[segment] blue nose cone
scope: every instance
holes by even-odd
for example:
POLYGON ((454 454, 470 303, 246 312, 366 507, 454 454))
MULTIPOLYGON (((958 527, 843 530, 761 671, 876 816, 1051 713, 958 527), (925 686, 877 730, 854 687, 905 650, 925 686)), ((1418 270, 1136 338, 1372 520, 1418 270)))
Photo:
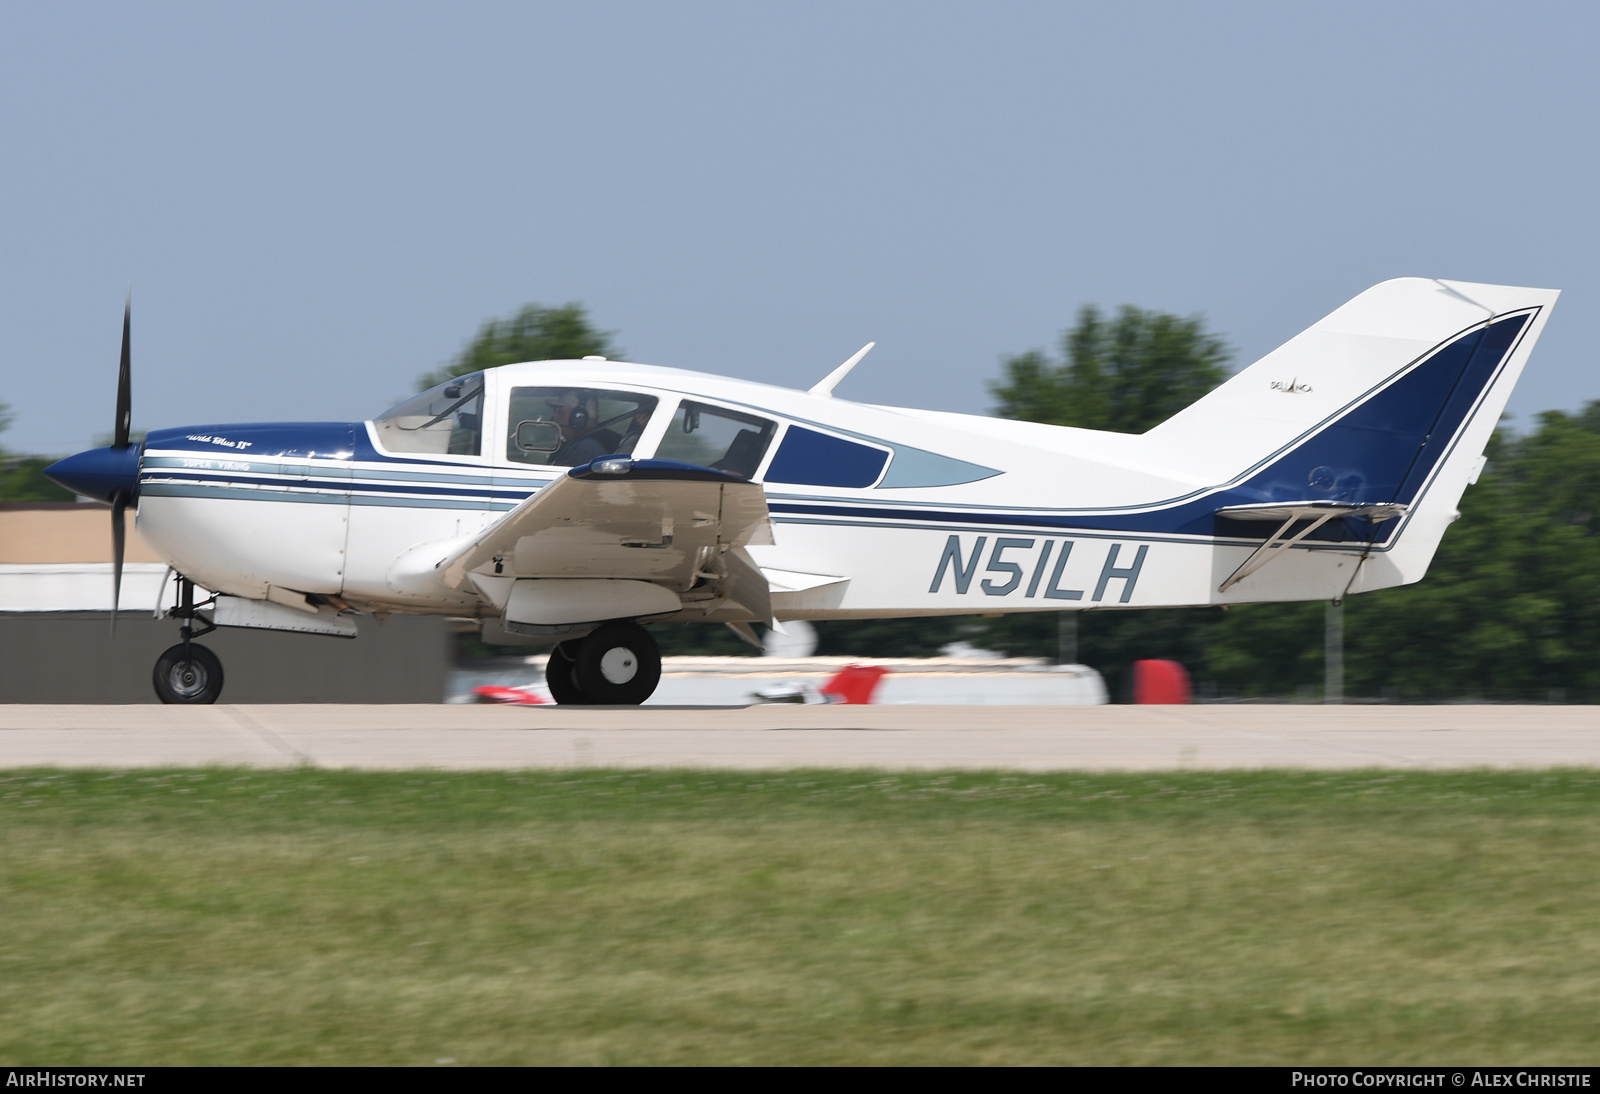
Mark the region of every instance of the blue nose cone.
POLYGON ((132 501, 137 493, 141 449, 135 445, 122 448, 107 447, 84 451, 57 462, 46 468, 44 474, 60 485, 81 495, 110 503, 119 495, 126 501, 132 501))

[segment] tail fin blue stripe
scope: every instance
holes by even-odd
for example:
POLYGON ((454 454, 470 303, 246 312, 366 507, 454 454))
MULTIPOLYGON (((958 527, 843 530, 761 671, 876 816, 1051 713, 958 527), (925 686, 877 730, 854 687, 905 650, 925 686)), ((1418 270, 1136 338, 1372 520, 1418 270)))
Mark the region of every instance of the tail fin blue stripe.
POLYGON ((1522 313, 1479 328, 1446 345, 1395 382, 1233 490, 1249 501, 1325 500, 1356 504, 1410 503, 1530 318, 1522 313))
MULTIPOLYGON (((1230 492, 1253 501, 1325 500, 1354 504, 1413 503, 1453 438, 1511 350, 1532 315, 1525 313, 1502 319, 1458 337, 1383 390, 1230 492)), ((1384 542, 1398 523, 1392 520, 1378 525, 1342 520, 1328 523, 1312 539, 1384 542)), ((1218 534, 1260 535, 1260 530, 1219 518, 1215 529, 1218 534)))
POLYGON ((1482 332, 1477 346, 1462 375, 1427 436, 1395 500, 1407 504, 1414 502, 1425 482, 1449 446, 1449 441, 1456 435, 1532 316, 1522 315, 1498 322, 1482 332))

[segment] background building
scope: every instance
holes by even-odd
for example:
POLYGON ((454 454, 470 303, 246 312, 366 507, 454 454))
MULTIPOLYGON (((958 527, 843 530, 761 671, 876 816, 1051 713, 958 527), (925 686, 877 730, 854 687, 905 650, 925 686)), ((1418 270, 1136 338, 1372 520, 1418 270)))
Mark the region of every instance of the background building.
MULTIPOLYGON (((109 510, 106 506, 55 502, 0 503, 0 703, 155 703, 150 673, 162 651, 179 640, 177 621, 152 618, 166 566, 145 548, 131 524, 116 635, 111 634, 112 567, 109 510)), ((293 633, 223 628, 202 639, 224 665, 223 701, 237 703, 321 702, 438 703, 445 696, 453 648, 449 620, 437 617, 392 616, 383 620, 362 616, 357 640, 293 633)))

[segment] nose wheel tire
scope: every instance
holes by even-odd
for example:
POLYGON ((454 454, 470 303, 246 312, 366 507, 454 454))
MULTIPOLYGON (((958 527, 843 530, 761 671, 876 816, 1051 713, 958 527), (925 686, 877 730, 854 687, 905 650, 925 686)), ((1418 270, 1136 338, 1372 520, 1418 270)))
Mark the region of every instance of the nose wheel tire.
POLYGON ((153 674, 154 689, 163 704, 211 704, 216 702, 222 690, 224 679, 221 662, 209 649, 192 641, 187 648, 181 643, 168 648, 157 661, 153 674))
POLYGON ((554 647, 546 664, 546 683, 556 703, 562 705, 579 705, 591 703, 575 681, 575 663, 577 642, 563 642, 554 647))
POLYGON ((658 646, 648 630, 633 621, 618 621, 601 626, 583 639, 575 652, 575 683, 590 703, 605 705, 639 705, 649 698, 658 685, 661 672, 661 659, 658 646))

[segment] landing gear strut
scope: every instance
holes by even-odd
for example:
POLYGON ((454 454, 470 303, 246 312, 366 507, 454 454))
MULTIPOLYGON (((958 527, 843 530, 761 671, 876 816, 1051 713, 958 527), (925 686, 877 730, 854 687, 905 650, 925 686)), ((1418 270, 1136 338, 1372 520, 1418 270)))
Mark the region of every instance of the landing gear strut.
POLYGON ((157 661, 153 674, 153 684, 158 697, 163 704, 211 704, 216 702, 221 692, 224 680, 221 662, 209 649, 192 640, 209 633, 217 627, 196 613, 193 581, 179 576, 179 605, 169 610, 166 614, 180 620, 182 641, 166 650, 157 661), (195 632, 194 621, 199 618, 204 628, 195 632))
POLYGON ((659 683, 661 668, 660 650, 647 629, 633 621, 615 621, 601 626, 581 640, 563 642, 555 647, 547 664, 546 682, 557 704, 638 705, 648 699, 659 683))

